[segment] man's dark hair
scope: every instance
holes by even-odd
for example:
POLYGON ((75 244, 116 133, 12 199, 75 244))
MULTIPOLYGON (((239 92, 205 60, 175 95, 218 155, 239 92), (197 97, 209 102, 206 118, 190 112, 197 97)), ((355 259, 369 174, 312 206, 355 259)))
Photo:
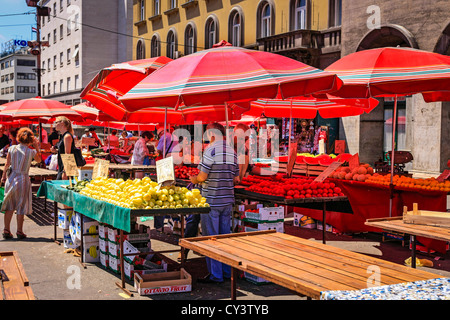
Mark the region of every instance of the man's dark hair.
POLYGON ((141 135, 142 139, 143 138, 147 137, 148 139, 152 139, 154 135, 149 131, 144 131, 141 135))
POLYGON ((219 123, 211 123, 207 125, 206 130, 211 130, 209 129, 217 130, 221 133, 224 138, 225 136, 225 130, 224 126, 219 123))

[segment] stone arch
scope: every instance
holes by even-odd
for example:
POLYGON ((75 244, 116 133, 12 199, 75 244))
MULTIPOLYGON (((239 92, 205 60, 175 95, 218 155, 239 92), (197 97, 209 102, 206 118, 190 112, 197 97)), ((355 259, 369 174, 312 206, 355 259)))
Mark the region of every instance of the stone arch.
POLYGON ((405 47, 418 48, 418 44, 413 35, 410 31, 403 27, 399 25, 391 24, 379 26, 381 28, 374 29, 365 34, 361 41, 359 43, 356 50, 357 51, 382 47, 398 47, 396 46, 405 47))
POLYGON ((450 22, 443 31, 440 37, 439 38, 437 43, 433 51, 437 53, 450 56, 450 22))

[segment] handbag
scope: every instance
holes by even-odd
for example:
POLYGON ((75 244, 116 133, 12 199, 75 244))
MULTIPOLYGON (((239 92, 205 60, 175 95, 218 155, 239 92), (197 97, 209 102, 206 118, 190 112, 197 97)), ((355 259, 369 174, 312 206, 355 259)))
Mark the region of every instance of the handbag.
POLYGON ((72 152, 74 155, 77 166, 78 167, 84 167, 82 166, 86 165, 86 161, 82 155, 82 153, 81 149, 74 147, 72 151, 72 152))

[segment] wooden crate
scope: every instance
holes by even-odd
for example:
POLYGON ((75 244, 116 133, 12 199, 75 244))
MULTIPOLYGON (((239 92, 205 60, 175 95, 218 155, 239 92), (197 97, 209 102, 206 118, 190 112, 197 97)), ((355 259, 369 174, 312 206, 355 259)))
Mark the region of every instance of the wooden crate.
POLYGON ((29 285, 29 281, 26 275, 20 259, 16 251, 11 251, 9 252, 0 252, 0 270, 2 270, 2 278, 0 281, 0 300, 34 300, 35 298, 31 288, 29 285))
POLYGON ((445 212, 428 211, 422 210, 418 210, 417 203, 413 203, 413 211, 407 211, 407 207, 404 207, 403 215, 403 219, 404 223, 409 224, 427 225, 430 226, 450 228, 450 214, 445 212))
POLYGON ((184 292, 188 292, 192 290, 192 278, 190 274, 185 271, 182 267, 179 271, 165 272, 150 274, 146 274, 140 275, 136 273, 134 275, 134 285, 137 292, 141 295, 147 295, 184 292))

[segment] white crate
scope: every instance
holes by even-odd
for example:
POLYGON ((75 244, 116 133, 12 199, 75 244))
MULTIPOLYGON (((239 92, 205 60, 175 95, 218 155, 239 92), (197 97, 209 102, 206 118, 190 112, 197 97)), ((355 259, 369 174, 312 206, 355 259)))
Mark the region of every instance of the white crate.
POLYGON ((257 224, 257 227, 248 226, 244 226, 244 230, 245 232, 256 231, 275 230, 276 230, 276 232, 284 233, 284 222, 276 222, 272 223, 261 223, 257 224))
POLYGON ((73 210, 67 209, 58 209, 58 227, 62 229, 68 229, 70 224, 70 222, 73 212, 73 210))

